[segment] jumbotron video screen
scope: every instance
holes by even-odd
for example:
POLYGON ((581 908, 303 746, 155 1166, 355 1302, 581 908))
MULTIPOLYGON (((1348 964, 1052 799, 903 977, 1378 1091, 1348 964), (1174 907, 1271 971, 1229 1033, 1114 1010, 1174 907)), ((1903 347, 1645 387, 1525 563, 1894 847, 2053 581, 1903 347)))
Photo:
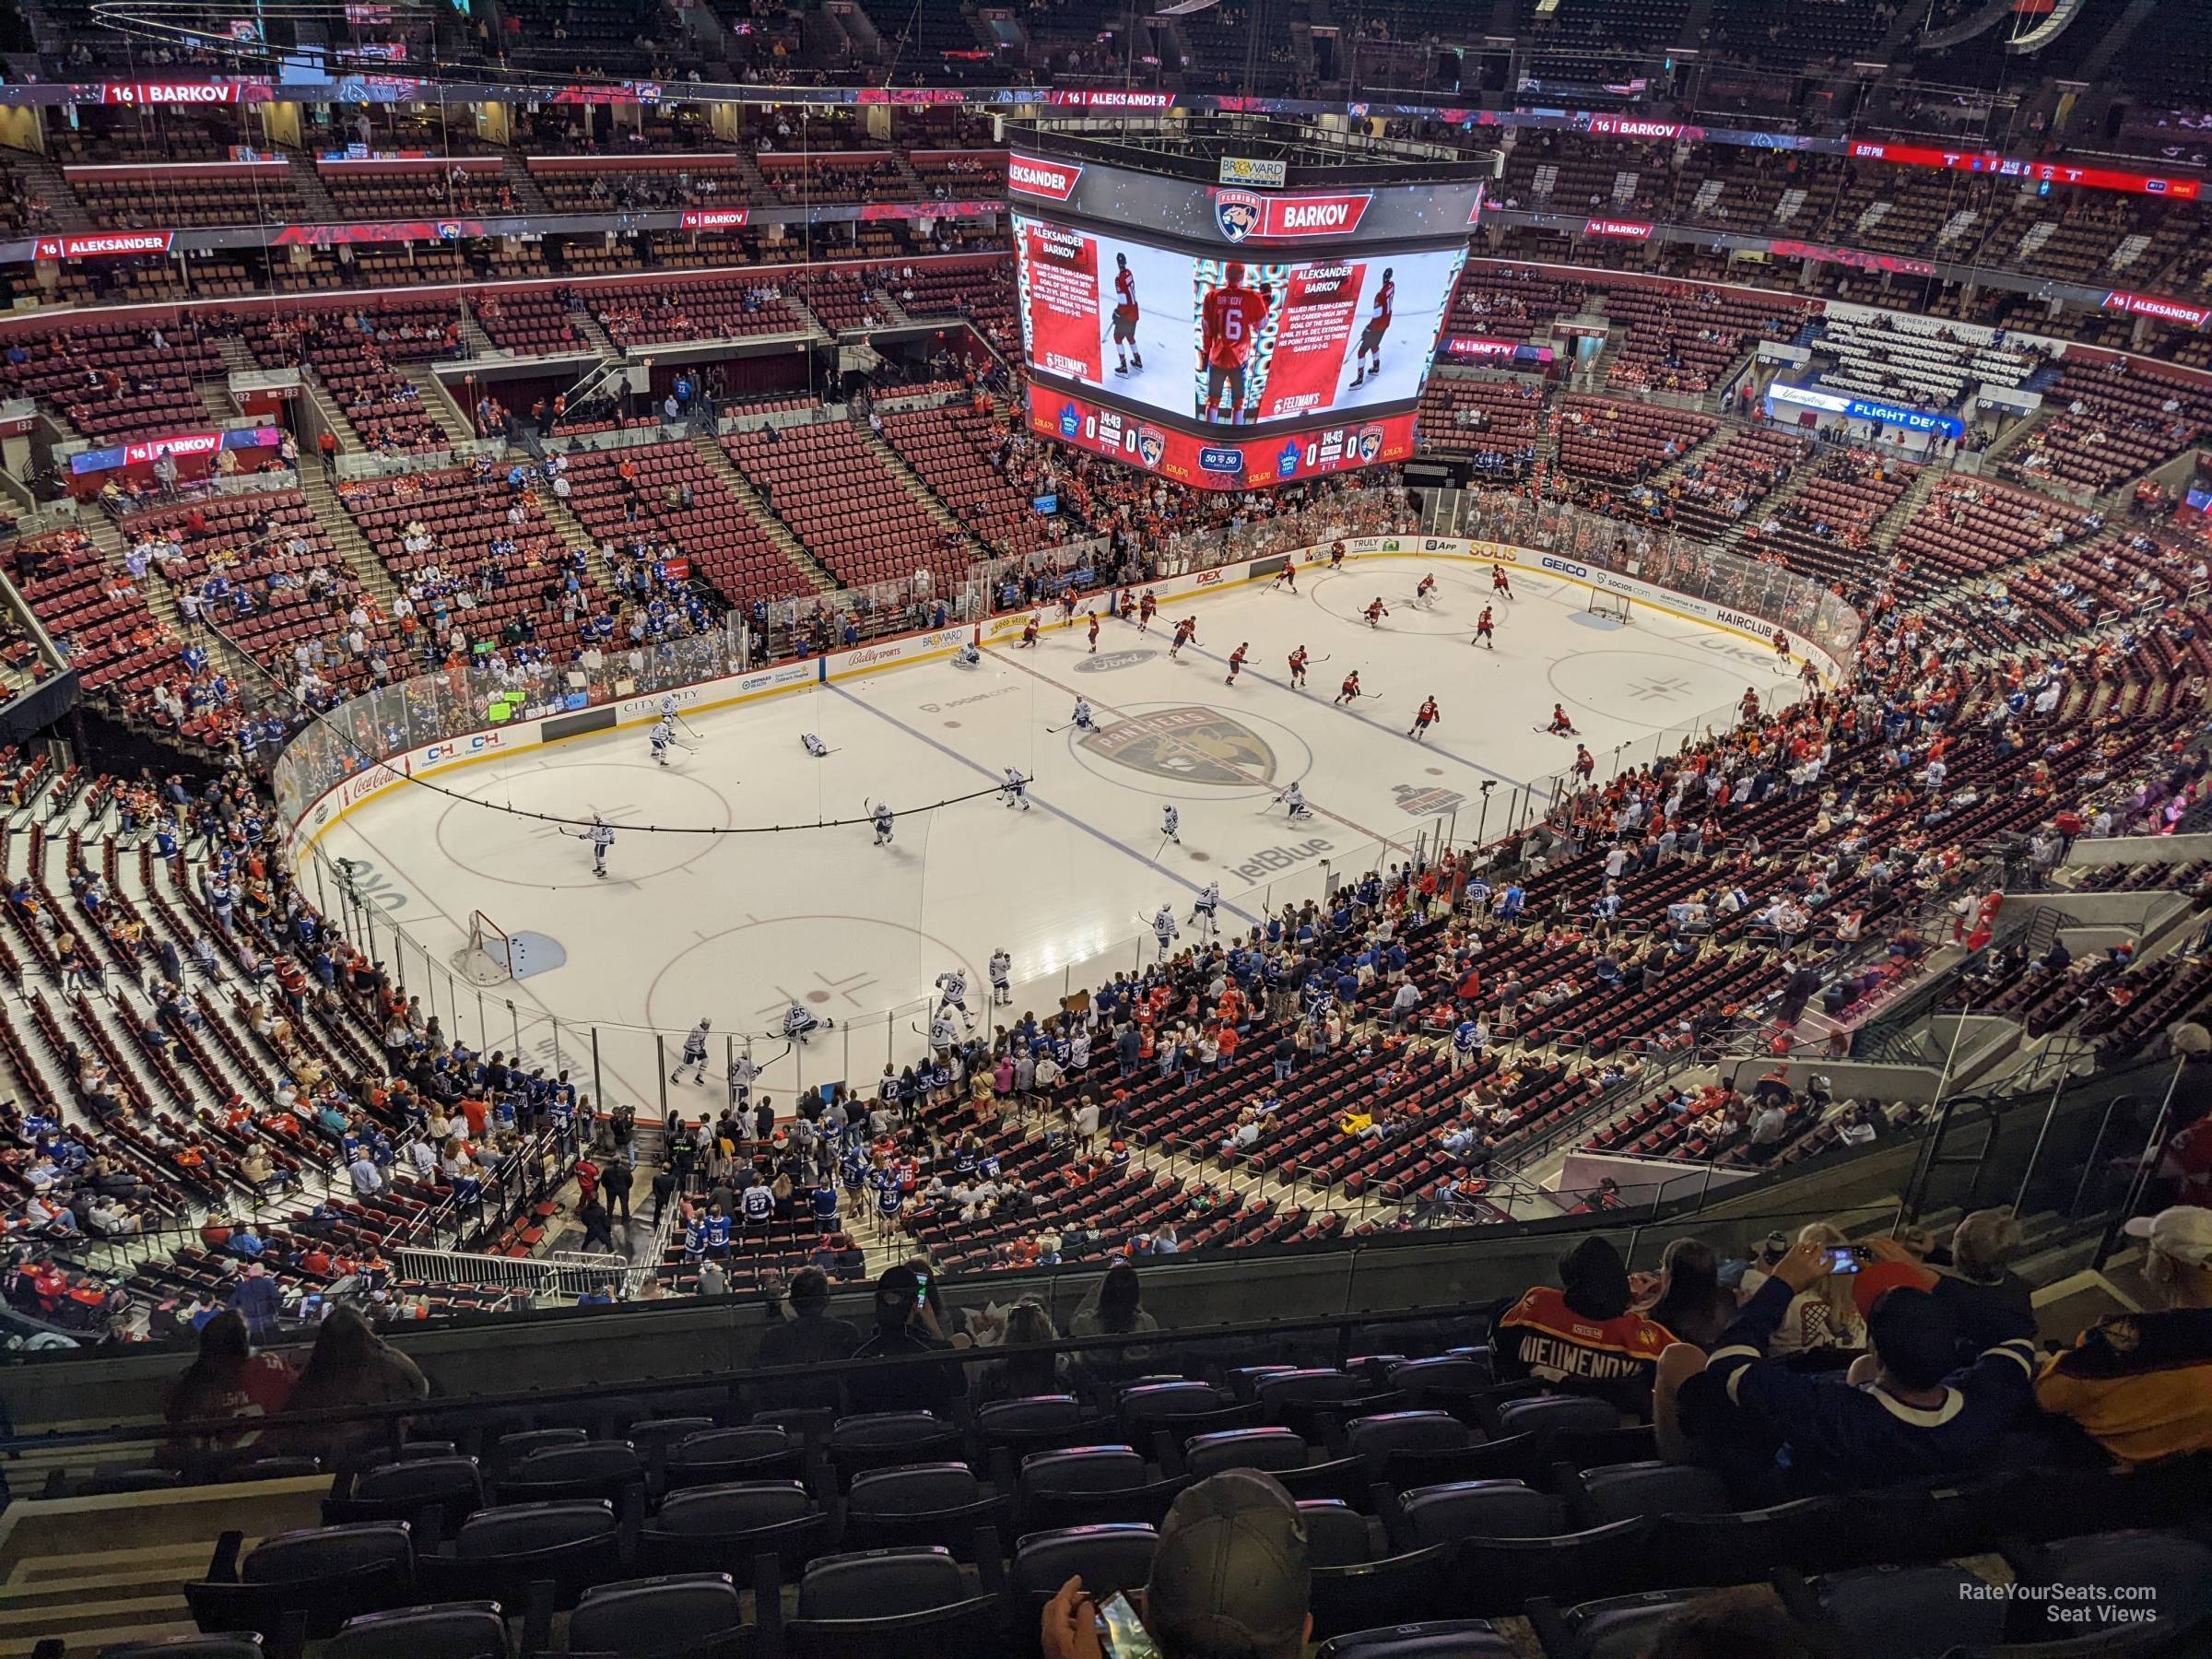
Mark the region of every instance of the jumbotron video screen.
POLYGON ((1228 489, 1266 484, 1402 459, 1413 452, 1414 420, 1480 206, 1480 184, 1440 190, 1387 189, 1276 193, 1206 187, 1108 168, 1016 156, 1010 174, 1019 308, 1030 374, 1029 421, 1033 429, 1194 485, 1228 489), (1161 235, 1132 235, 1100 220, 1158 228, 1161 235))

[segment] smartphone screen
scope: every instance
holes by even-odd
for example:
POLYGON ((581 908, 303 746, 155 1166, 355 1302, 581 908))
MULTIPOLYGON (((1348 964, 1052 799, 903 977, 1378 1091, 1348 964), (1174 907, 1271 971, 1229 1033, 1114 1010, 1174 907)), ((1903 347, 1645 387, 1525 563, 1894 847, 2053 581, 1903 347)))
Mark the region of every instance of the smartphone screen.
POLYGON ((1830 1253, 1830 1272, 1837 1275, 1856 1274, 1864 1264, 1856 1247, 1844 1246, 1831 1249, 1830 1253))
POLYGON ((1117 1591, 1098 1607, 1097 1627, 1100 1643, 1107 1659, 1158 1659, 1158 1650, 1125 1594, 1117 1591))

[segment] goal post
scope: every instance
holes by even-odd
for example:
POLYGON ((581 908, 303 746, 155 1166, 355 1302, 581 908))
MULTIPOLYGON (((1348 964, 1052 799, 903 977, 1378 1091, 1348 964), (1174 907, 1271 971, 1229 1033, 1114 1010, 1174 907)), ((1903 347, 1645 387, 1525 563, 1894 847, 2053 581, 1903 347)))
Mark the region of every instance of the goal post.
POLYGON ((1630 623, 1632 601, 1628 595, 1593 589, 1587 606, 1588 614, 1613 619, 1624 624, 1630 623))
POLYGON ((469 922, 467 946, 455 961, 456 969, 474 983, 487 986, 514 979, 515 949, 512 938, 480 910, 472 912, 469 922))

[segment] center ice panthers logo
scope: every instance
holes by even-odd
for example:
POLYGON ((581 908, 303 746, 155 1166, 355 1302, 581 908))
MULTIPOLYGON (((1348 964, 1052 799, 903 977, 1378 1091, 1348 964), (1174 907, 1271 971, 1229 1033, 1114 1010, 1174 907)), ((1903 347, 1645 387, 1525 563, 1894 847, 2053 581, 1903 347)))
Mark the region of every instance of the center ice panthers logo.
POLYGON ((1137 437, 1138 457, 1147 468, 1157 469, 1164 459, 1165 442, 1164 433, 1156 428, 1147 427, 1140 429, 1137 437))
POLYGON ((1207 708, 1191 706, 1152 712, 1123 719, 1110 728, 1081 739, 1084 747, 1106 759, 1159 778, 1217 785, 1272 783, 1277 761, 1271 747, 1259 734, 1234 718, 1207 708))
POLYGON ((1241 242, 1261 226, 1265 209, 1264 199, 1253 192, 1238 190, 1226 190, 1216 193, 1214 208, 1218 225, 1225 238, 1232 243, 1241 242))

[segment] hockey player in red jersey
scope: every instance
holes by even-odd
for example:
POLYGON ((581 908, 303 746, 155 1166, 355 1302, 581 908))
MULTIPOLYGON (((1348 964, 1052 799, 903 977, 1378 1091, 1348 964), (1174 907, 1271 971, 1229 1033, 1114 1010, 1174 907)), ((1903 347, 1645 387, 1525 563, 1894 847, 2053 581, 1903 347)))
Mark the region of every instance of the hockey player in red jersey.
POLYGON ((1361 333, 1357 352, 1359 370, 1351 385, 1357 389, 1371 375, 1379 378, 1381 345, 1392 321, 1394 303, 1394 282, 1392 269, 1385 267, 1380 286, 1375 292, 1371 314, 1361 333), (1371 357, 1373 360, 1371 368, 1367 360, 1371 357))
POLYGON ((1229 418, 1233 424, 1245 418, 1246 377, 1252 348, 1270 308, 1272 297, 1265 290, 1245 288, 1245 266, 1233 262, 1226 268, 1224 283, 1206 296, 1202 308, 1202 351, 1207 373, 1203 418, 1214 422, 1226 388, 1229 398, 1229 418))
POLYGON ((1113 283, 1115 299, 1111 319, 1111 336, 1117 357, 1116 373, 1125 375, 1134 368, 1140 372, 1145 366, 1136 343, 1136 326, 1139 315, 1134 274, 1129 270, 1125 253, 1117 253, 1113 283))

